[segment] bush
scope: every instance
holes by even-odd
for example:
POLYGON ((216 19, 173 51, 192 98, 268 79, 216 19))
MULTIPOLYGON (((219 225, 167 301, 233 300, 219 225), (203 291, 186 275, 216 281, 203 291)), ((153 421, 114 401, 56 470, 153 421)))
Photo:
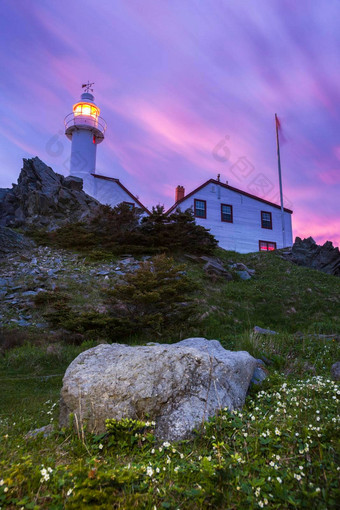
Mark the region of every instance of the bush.
POLYGON ((140 268, 134 273, 128 273, 123 277, 124 281, 113 289, 106 291, 109 313, 111 317, 112 331, 115 335, 118 329, 120 335, 129 335, 147 330, 160 333, 166 328, 170 328, 190 319, 193 314, 194 305, 188 295, 196 287, 184 271, 185 265, 176 264, 173 259, 163 255, 158 255, 148 261, 142 263, 140 268))
POLYGON ((37 242, 52 245, 63 248, 69 248, 88 253, 95 252, 107 257, 107 253, 116 254, 129 253, 133 254, 177 253, 212 253, 217 245, 217 241, 204 227, 197 225, 191 208, 184 212, 178 210, 169 216, 166 215, 162 206, 158 206, 152 209, 151 215, 141 219, 142 209, 132 208, 123 203, 113 208, 107 205, 98 207, 95 214, 86 222, 80 222, 67 224, 52 232, 36 231, 31 231, 30 234, 37 242))

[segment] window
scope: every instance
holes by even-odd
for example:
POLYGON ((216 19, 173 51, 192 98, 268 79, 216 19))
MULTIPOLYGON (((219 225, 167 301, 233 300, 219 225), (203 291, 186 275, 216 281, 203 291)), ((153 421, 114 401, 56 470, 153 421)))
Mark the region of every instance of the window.
POLYGON ((225 204, 221 204, 221 221, 226 222, 232 223, 233 221, 233 212, 232 205, 225 204))
POLYGON ((195 199, 194 202, 194 213, 195 217, 202 218, 206 218, 206 202, 205 200, 201 200, 195 199))
POLYGON ((131 202, 128 202, 124 201, 123 204, 126 205, 131 209, 133 209, 135 206, 135 204, 131 202))
POLYGON ((261 227, 264 228, 268 229, 272 229, 272 216, 271 212, 269 212, 261 211, 261 227))
POLYGON ((276 242, 263 241, 259 241, 259 251, 271 251, 276 250, 276 242))

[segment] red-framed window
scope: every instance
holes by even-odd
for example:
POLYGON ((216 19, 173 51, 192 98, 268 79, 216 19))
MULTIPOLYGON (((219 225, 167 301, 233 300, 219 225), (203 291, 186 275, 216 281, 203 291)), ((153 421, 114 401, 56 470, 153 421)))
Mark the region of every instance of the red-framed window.
POLYGON ((194 213, 195 217, 202 218, 206 218, 207 216, 207 209, 206 202, 205 200, 195 199, 194 202, 194 213))
POLYGON ((260 239, 259 244, 259 251, 271 251, 276 250, 276 242, 262 241, 260 239))
POLYGON ((232 223, 233 221, 233 210, 232 205, 226 204, 221 204, 221 221, 223 222, 227 222, 232 223))
POLYGON ((133 209, 135 206, 136 205, 132 202, 130 202, 124 201, 123 204, 129 206, 130 209, 133 209))
POLYGON ((268 229, 272 229, 272 213, 270 212, 265 211, 261 211, 261 227, 264 228, 268 229))

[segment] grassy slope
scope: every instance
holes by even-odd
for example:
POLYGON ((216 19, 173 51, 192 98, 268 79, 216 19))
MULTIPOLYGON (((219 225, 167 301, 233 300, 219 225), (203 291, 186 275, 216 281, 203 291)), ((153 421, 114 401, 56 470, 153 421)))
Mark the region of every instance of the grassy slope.
MULTIPOLYGON (((327 380, 331 363, 339 359, 339 343, 331 337, 322 339, 306 336, 315 333, 340 334, 339 310, 340 280, 321 273, 292 265, 275 254, 258 254, 242 255, 219 251, 218 255, 225 260, 241 261, 256 270, 256 277, 249 281, 213 282, 206 278, 198 266, 191 266, 190 271, 201 284, 201 290, 197 293, 202 313, 210 314, 188 331, 184 325, 172 338, 164 336, 163 341, 174 341, 193 335, 220 339, 226 348, 247 350, 257 356, 263 354, 274 362, 269 368, 271 378, 264 386, 265 394, 253 392, 242 414, 231 419, 228 413, 199 434, 194 441, 174 446, 175 452, 163 446, 161 451, 146 440, 141 448, 137 445, 109 445, 109 438, 81 437, 66 431, 44 440, 25 440, 24 435, 29 430, 57 420, 61 375, 71 360, 82 350, 91 346, 91 342, 79 347, 56 344, 49 346, 24 346, 7 352, 0 362, 2 390, 0 397, 0 481, 0 505, 6 508, 129 508, 175 508, 257 508, 268 505, 272 508, 336 508, 337 408, 337 388, 327 380), (254 324, 279 331, 276 337, 256 337, 249 335, 254 324), (49 480, 41 480, 41 464, 53 468, 49 480), (281 388, 286 379, 290 390, 281 388), (303 337, 294 335, 298 331, 304 333, 303 337)), ((71 289, 75 304, 81 301, 81 287, 71 289)), ((139 343, 151 338, 130 339, 139 343)))

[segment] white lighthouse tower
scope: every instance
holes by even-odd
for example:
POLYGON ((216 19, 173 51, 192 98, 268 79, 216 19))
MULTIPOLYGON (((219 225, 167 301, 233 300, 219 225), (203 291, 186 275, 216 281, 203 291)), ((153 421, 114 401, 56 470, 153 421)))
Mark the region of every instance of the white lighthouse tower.
POLYGON ((72 142, 70 164, 70 175, 76 176, 82 178, 84 182, 84 189, 87 193, 91 194, 93 186, 91 185, 93 178, 91 174, 95 174, 96 168, 96 155, 97 145, 103 141, 106 128, 106 123, 100 115, 100 108, 94 103, 93 88, 94 83, 88 83, 81 86, 86 90, 81 95, 81 100, 73 105, 73 112, 65 117, 65 133, 68 138, 72 142))

